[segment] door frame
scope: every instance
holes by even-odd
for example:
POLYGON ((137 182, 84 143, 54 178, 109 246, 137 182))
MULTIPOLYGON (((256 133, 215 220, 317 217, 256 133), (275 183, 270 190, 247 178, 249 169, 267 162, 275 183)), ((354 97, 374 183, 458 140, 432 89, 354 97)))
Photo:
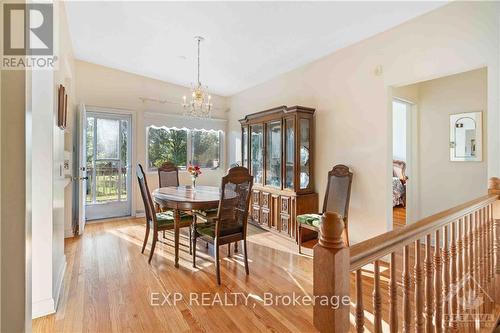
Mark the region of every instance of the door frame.
MULTIPOLYGON (((391 193, 391 202, 392 204, 392 173, 393 147, 393 108, 393 102, 398 101, 408 105, 406 119, 406 168, 405 172, 408 179, 406 187, 406 224, 410 224, 416 221, 418 217, 418 209, 419 205, 418 200, 418 145, 418 112, 417 105, 415 102, 396 96, 392 96, 391 101, 390 123, 391 133, 390 135, 391 139, 390 145, 391 159, 390 167, 391 177, 389 181, 391 193)), ((392 205, 391 204, 390 214, 392 222, 392 205)))
MULTIPOLYGON (((124 116, 130 116, 130 164, 131 177, 130 184, 130 216, 135 216, 136 198, 136 191, 137 191, 134 180, 134 176, 136 171, 136 166, 137 158, 136 154, 137 148, 136 150, 137 116, 134 110, 118 108, 112 108, 95 106, 91 106, 85 105, 87 114, 91 113, 96 114, 112 114, 124 116)), ((100 220, 90 220, 86 222, 88 223, 100 222, 100 220)))

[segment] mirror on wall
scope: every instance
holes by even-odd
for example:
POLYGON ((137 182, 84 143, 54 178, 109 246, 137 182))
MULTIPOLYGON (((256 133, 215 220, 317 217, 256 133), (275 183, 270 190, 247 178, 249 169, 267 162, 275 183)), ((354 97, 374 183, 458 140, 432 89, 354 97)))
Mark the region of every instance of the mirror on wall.
POLYGON ((470 112, 468 113, 454 114, 450 116, 450 161, 482 161, 482 112, 470 112))

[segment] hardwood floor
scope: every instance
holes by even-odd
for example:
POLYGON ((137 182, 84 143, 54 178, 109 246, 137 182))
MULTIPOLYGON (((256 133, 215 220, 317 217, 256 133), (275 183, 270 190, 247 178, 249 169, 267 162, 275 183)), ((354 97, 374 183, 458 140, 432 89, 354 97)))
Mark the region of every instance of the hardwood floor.
POLYGON ((406 225, 406 208, 402 206, 395 206, 397 207, 393 207, 393 223, 394 227, 401 227, 406 225))
POLYGON ((221 273, 222 285, 217 287, 213 260, 202 242, 198 243, 197 263, 198 269, 193 269, 188 248, 187 238, 181 236, 180 266, 177 270, 173 264, 173 233, 167 232, 167 245, 159 243, 150 266, 147 262, 149 245, 144 254, 140 252, 144 235, 144 219, 128 219, 87 225, 83 237, 66 240, 67 270, 65 274, 65 284, 57 314, 33 320, 33 332, 178 332, 187 331, 210 332, 243 331, 310 332, 315 330, 312 324, 312 306, 265 306, 262 301, 267 291, 275 295, 312 293, 312 258, 298 255, 297 245, 277 235, 252 227, 248 238, 250 275, 246 277, 241 252, 227 258, 227 247, 221 248, 221 273), (240 295, 236 306, 205 306, 189 303, 189 292, 196 293, 201 298, 202 293, 210 293, 209 297, 214 298, 217 292, 222 298, 225 293, 240 293, 255 295, 248 300, 249 307, 244 306, 244 297, 240 295), (152 293, 169 293, 181 292, 184 299, 173 305, 151 306, 152 293))
MULTIPOLYGON (((144 254, 140 253, 144 232, 143 219, 127 219, 87 225, 84 236, 66 240, 67 267, 64 288, 56 314, 33 320, 33 332, 103 332, 219 332, 316 332, 312 323, 312 306, 279 304, 271 306, 266 303, 266 295, 312 295, 312 257, 305 255, 299 255, 297 246, 284 237, 250 226, 248 240, 250 275, 246 276, 241 253, 233 254, 232 258, 227 258, 227 247, 221 247, 221 286, 217 287, 213 259, 202 241, 198 243, 197 269, 192 268, 186 235, 181 235, 180 266, 177 270, 173 263, 173 233, 167 232, 167 245, 159 243, 152 261, 148 266, 149 244, 144 254), (228 297, 225 307, 215 300, 218 296, 224 302, 224 294, 228 297), (168 293, 172 293, 168 299, 170 303, 160 304, 168 293), (190 301, 190 292, 197 297, 198 302, 190 301), (183 297, 175 303, 173 292, 183 297), (202 297, 206 297, 206 305, 216 302, 211 306, 204 306, 202 297), (246 296, 249 301, 245 307, 246 296)), ((363 302, 365 306, 365 321, 367 331, 373 332, 373 308, 372 303, 373 281, 373 265, 363 266, 363 302)), ((387 264, 382 262, 380 270, 382 275, 380 283, 382 296, 383 332, 388 331, 389 306, 388 295, 389 270, 387 264)), ((401 251, 397 251, 398 305, 402 310, 401 265, 401 251)), ((351 273, 351 300, 356 300, 355 275, 351 273)), ((351 306, 351 324, 355 321, 355 308, 351 306)), ((413 249, 410 258, 410 266, 413 272, 413 249)), ((306 246, 303 252, 311 254, 311 249, 306 246)), ((402 329, 402 317, 398 327, 402 329)))

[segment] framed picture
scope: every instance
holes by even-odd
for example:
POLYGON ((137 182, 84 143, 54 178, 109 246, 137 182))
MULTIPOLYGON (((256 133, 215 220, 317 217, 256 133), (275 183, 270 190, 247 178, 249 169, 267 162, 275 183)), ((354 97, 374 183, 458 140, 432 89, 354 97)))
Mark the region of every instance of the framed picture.
POLYGON ((58 113, 57 124, 60 129, 65 129, 66 127, 67 113, 67 96, 65 92, 65 88, 63 85, 59 85, 58 92, 58 113))

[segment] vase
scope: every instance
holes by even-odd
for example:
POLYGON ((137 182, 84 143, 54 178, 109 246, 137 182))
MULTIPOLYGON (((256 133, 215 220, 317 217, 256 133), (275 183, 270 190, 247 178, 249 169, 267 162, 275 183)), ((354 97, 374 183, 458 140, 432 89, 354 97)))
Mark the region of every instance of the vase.
POLYGON ((195 189, 196 187, 196 177, 192 177, 192 188, 195 189))

